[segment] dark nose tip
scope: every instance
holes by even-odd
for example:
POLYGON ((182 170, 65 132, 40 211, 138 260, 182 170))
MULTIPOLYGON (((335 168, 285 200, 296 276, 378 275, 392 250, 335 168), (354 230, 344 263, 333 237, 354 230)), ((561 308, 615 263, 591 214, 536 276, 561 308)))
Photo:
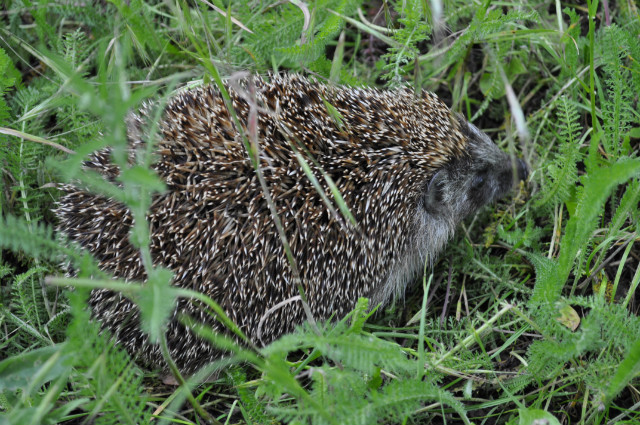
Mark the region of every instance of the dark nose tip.
POLYGON ((527 166, 523 160, 522 159, 518 159, 517 164, 518 162, 517 169, 518 179, 521 180, 526 180, 528 176, 529 172, 527 166))

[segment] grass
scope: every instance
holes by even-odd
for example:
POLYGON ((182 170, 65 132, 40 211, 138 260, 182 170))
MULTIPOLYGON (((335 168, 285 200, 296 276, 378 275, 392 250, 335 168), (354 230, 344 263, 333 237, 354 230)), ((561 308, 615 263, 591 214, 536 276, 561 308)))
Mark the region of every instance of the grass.
POLYGON ((529 424, 539 418, 554 423, 602 424, 639 422, 640 322, 638 318, 640 183, 638 94, 640 90, 640 15, 634 2, 588 1, 586 5, 546 0, 519 2, 461 2, 323 0, 315 2, 96 2, 90 6, 63 2, 5 0, 0 21, 0 250, 0 424, 81 423, 208 423, 424 423, 529 424), (404 85, 434 91, 453 109, 487 132, 502 148, 526 160, 532 173, 517 193, 465 221, 436 264, 400 299, 371 315, 364 299, 348 317, 336 323, 308 325, 262 349, 243 346, 194 323, 200 335, 233 353, 175 388, 162 385, 157 373, 141 369, 90 320, 85 301, 91 288, 108 288, 137 296, 146 332, 163 347, 163 329, 176 297, 198 297, 222 318, 222 309, 206 297, 170 286, 171 272, 152 266, 145 216, 152 194, 164 188, 149 170, 150 154, 115 187, 80 171, 83 158, 106 145, 114 147, 114 160, 126 169, 125 116, 147 99, 167 99, 177 87, 201 82, 221 85, 224 79, 240 70, 301 72, 342 84, 395 88, 404 85), (54 184, 74 179, 125 203, 137 218, 134 235, 149 272, 148 285, 123 284, 103 274, 89 255, 56 239, 52 209, 59 194, 54 184), (64 258, 80 271, 76 279, 63 278, 59 263, 64 258), (212 383, 202 383, 215 367, 225 370, 212 383))

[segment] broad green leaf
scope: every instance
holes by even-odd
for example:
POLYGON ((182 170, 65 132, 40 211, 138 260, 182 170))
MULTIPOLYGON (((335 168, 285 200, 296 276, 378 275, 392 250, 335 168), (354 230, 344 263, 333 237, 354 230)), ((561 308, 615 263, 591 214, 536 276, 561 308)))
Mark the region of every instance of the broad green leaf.
POLYGON ((607 400, 611 400, 621 392, 631 379, 640 374, 640 340, 639 338, 631 348, 628 355, 620 364, 610 383, 609 387, 606 393, 607 400))
POLYGON ((57 345, 49 346, 11 357, 0 362, 0 392, 6 390, 14 391, 19 390, 25 391, 30 388, 36 388, 43 383, 48 382, 69 372, 72 362, 71 354, 63 354, 63 344, 57 345))
POLYGON ((543 410, 539 409, 534 409, 521 408, 519 411, 519 425, 539 425, 543 424, 552 425, 560 425, 560 422, 554 416, 547 412, 543 410))

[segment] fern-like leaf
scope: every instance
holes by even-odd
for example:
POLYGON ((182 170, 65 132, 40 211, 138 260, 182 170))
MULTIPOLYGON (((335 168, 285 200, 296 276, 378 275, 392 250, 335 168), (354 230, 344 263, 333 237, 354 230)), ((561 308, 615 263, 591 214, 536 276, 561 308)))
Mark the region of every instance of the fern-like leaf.
POLYGON ((12 290, 13 294, 13 310, 16 315, 22 318, 25 322, 30 323, 40 329, 47 320, 43 294, 37 277, 47 270, 43 267, 35 267, 15 277, 12 290))
POLYGON ((581 159, 580 146, 580 137, 581 129, 578 123, 578 114, 573 104, 564 96, 559 99, 557 106, 557 112, 558 124, 557 135, 559 147, 559 151, 556 157, 547 167, 547 172, 550 182, 543 190, 540 199, 536 202, 536 206, 549 205, 566 202, 570 196, 570 190, 575 187, 578 178, 577 167, 577 162, 581 159))
POLYGON ((614 24, 603 29, 601 43, 604 62, 605 80, 607 91, 602 103, 603 119, 603 125, 605 132, 602 142, 605 152, 614 159, 618 158, 623 152, 623 145, 622 140, 630 128, 630 124, 633 119, 633 91, 629 90, 629 83, 631 76, 627 66, 623 61, 624 58, 629 57, 630 53, 625 42, 626 37, 622 29, 614 24))
POLYGON ((392 86, 400 84, 404 73, 404 66, 413 62, 419 53, 417 46, 420 42, 428 39, 431 29, 424 19, 424 3, 418 0, 410 0, 402 3, 399 11, 403 17, 398 20, 403 25, 402 28, 394 33, 394 39, 399 42, 399 46, 392 46, 387 54, 383 56, 387 63, 384 68, 386 73, 381 77, 390 81, 392 86))

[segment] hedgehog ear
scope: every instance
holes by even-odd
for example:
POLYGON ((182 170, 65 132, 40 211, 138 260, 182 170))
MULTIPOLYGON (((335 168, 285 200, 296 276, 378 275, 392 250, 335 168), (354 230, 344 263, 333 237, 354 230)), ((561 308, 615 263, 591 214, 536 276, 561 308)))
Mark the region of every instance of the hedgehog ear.
POLYGON ((427 211, 434 212, 439 209, 443 199, 444 191, 443 192, 444 185, 445 175, 440 169, 432 176, 427 186, 422 198, 423 206, 427 211))
POLYGON ((469 123, 462 114, 458 113, 454 113, 460 127, 460 130, 463 135, 468 138, 470 137, 470 132, 469 123))

